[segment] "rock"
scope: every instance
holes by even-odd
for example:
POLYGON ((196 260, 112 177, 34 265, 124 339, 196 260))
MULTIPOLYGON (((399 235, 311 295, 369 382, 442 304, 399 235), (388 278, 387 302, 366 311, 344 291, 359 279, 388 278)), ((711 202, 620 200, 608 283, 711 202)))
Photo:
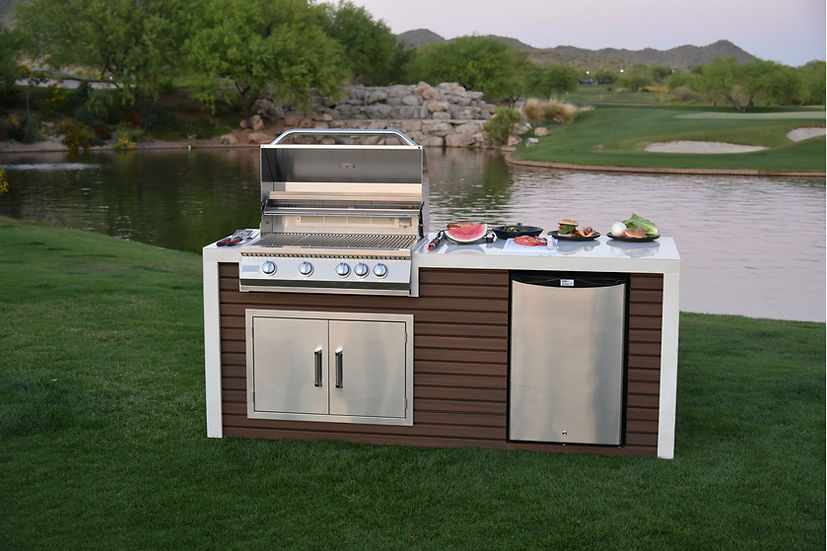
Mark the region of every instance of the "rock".
POLYGON ((426 105, 429 111, 434 112, 439 112, 446 111, 449 106, 448 102, 444 101, 429 101, 426 105))
POLYGON ((441 111, 443 112, 434 112, 432 115, 432 119, 437 120, 449 120, 452 118, 450 114, 446 111, 441 111))
POLYGON ((534 135, 537 136, 545 136, 549 135, 549 132, 548 128, 544 127, 536 127, 534 131, 534 135))
POLYGON ((263 120, 260 115, 256 114, 251 117, 250 122, 250 127, 255 131, 261 130, 265 125, 263 120))
POLYGON ((506 145, 509 146, 514 146, 519 144, 522 143, 522 139, 519 136, 515 135, 510 135, 507 140, 506 145))
POLYGON ((238 139, 231 133, 220 136, 219 143, 223 145, 235 145, 238 143, 238 139))
POLYGON ((278 106, 272 101, 268 99, 260 98, 254 103, 254 107, 262 114, 272 119, 279 119, 284 117, 284 112, 282 108, 278 106))
POLYGON ((514 131, 515 134, 522 134, 527 132, 531 130, 531 124, 526 122, 526 123, 519 122, 515 124, 514 131))
POLYGON ((402 104, 408 106, 418 106, 422 104, 422 97, 414 94, 410 94, 402 98, 402 104))
POLYGON ((440 147, 444 146, 444 142, 442 137, 436 136, 424 136, 417 144, 427 147, 440 147))
POLYGON ((480 132, 482 129, 482 123, 477 121, 471 121, 473 122, 468 122, 455 126, 454 131, 458 134, 474 134, 480 132))
POLYGON ((388 92, 383 89, 379 89, 370 92, 367 97, 366 102, 368 105, 372 104, 386 101, 388 98, 388 92))
POLYGON ((454 133, 453 125, 449 123, 433 121, 423 121, 422 129, 424 133, 434 136, 443 136, 454 133))
POLYGON ((389 105, 382 103, 371 105, 365 107, 365 111, 370 118, 381 119, 388 118, 391 114, 393 108, 389 105))
POLYGON ((456 134, 449 134, 444 137, 445 145, 447 147, 467 147, 475 143, 474 135, 471 133, 464 133, 460 134, 458 133, 456 134))
POLYGON ((405 133, 421 132, 422 128, 422 120, 404 120, 401 122, 401 126, 400 130, 405 133))
POLYGON ((304 117, 297 113, 287 113, 284 117, 284 123, 286 127, 297 127, 300 123, 304 117))
POLYGON ((532 146, 537 144, 539 143, 539 139, 535 137, 529 137, 526 141, 526 145, 528 146, 532 146))
POLYGON ((268 134, 257 132, 253 132, 248 135, 248 143, 255 144, 263 144, 272 142, 275 138, 273 136, 268 134))
POLYGON ((246 119, 244 119, 240 121, 239 126, 242 129, 247 129, 249 126, 249 121, 246 119))
POLYGON ((409 95, 411 92, 411 87, 404 85, 394 85, 389 88, 388 93, 389 98, 399 97, 400 98, 409 95))

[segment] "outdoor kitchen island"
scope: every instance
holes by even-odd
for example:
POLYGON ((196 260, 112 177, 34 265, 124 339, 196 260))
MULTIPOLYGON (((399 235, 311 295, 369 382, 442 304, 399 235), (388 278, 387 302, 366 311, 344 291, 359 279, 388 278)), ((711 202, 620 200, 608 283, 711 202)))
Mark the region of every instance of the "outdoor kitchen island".
MULTIPOLYGON (((677 376, 680 257, 672 237, 632 244, 602 236, 593 241, 559 242, 557 249, 514 246, 512 240, 461 244, 444 241, 433 251, 426 250, 433 232, 420 240, 411 253, 410 296, 304 290, 240 290, 241 246, 254 245, 258 236, 239 246, 206 246, 203 250, 204 278, 207 436, 276 439, 334 439, 381 444, 429 446, 470 446, 673 458, 677 376), (512 298, 515 273, 614 274, 625 281, 621 358, 619 363, 619 444, 567 443, 564 436, 543 441, 512 440, 513 421, 511 350, 512 298), (280 363, 292 361, 294 344, 318 330, 320 341, 304 352, 308 382, 296 383, 296 373, 277 381, 280 363), (332 342, 343 329, 357 344, 362 354, 350 355, 349 348, 332 342), (348 403, 334 394, 363 384, 368 389, 348 403), (313 406, 296 405, 304 393, 322 396, 313 406), (374 363, 351 370, 355 362, 374 363), (372 362, 375 353, 386 354, 372 362)), ((578 313, 562 310, 546 312, 549 320, 578 313)), ((595 394, 595 408, 603 398, 595 394)))

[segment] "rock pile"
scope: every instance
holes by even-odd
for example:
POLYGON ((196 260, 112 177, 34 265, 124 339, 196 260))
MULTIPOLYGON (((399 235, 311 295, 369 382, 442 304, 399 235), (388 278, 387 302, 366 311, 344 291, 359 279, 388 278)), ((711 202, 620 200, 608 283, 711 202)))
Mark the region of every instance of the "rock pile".
MULTIPOLYGON (((421 82, 415 85, 396 85, 384 87, 353 86, 346 89, 346 97, 335 102, 323 97, 314 98, 312 111, 307 113, 286 112, 269 100, 256 101, 257 114, 241 122, 241 128, 248 131, 247 138, 248 143, 269 143, 275 136, 266 132, 263 120, 274 121, 276 133, 288 128, 338 128, 393 129, 401 131, 422 146, 473 147, 485 147, 486 139, 483 125, 496 111, 496 105, 485 102, 482 92, 468 91, 457 83, 442 83, 436 86, 421 82)), ((237 138, 229 134, 221 137, 221 143, 232 144, 237 142, 237 138)), ((361 140, 366 144, 375 143, 379 138, 365 137, 361 140)))

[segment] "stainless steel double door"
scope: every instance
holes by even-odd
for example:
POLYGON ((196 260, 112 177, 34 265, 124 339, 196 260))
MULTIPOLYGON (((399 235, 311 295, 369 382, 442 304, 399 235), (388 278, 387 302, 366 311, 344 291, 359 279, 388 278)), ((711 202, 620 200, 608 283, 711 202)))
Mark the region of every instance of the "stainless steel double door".
POLYGON ((315 317, 298 317, 262 314, 250 317, 252 357, 248 359, 248 412, 254 417, 272 418, 268 413, 282 414, 344 416, 348 418, 404 418, 406 406, 406 327, 404 322, 375 320, 331 319, 315 317))
POLYGON ((545 272, 514 272, 512 278, 510 369, 509 436, 510 440, 613 445, 620 445, 623 416, 623 404, 626 280, 624 275, 568 275, 545 272))

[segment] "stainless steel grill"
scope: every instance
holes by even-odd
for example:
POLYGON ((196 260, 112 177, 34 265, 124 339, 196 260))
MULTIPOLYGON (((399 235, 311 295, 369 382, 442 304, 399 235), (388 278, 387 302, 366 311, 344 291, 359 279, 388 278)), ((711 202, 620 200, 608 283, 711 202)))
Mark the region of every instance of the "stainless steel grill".
POLYGON ((424 172, 423 150, 405 135, 395 130, 294 130, 283 133, 274 143, 261 146, 261 222, 259 239, 241 249, 240 290, 411 295, 411 252, 424 234, 427 223, 427 179, 424 172), (293 136, 312 143, 287 143, 293 136))

